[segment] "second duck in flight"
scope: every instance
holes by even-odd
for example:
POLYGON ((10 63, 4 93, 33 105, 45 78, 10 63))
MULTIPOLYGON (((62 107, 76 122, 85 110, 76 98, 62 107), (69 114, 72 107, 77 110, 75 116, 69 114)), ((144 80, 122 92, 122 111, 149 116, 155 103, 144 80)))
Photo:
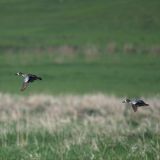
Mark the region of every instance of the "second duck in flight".
POLYGON ((146 103, 142 100, 138 99, 139 100, 133 100, 127 99, 123 101, 123 103, 127 103, 131 104, 132 107, 135 113, 138 109, 138 107, 147 106, 148 106, 150 105, 146 103))

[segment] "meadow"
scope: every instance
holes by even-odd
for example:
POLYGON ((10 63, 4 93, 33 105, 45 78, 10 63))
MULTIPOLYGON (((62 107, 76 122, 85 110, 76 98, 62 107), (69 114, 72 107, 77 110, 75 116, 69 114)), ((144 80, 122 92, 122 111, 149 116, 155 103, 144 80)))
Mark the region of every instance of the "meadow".
POLYGON ((0 12, 1 10, 0 19, 1 19, 0 32, 1 37, 0 42, 1 50, 13 48, 17 49, 20 48, 26 48, 45 47, 66 45, 80 46, 84 46, 89 44, 94 45, 106 46, 108 43, 113 42, 117 44, 117 46, 123 46, 124 43, 129 43, 144 47, 153 46, 159 46, 159 39, 160 33, 159 29, 160 25, 159 16, 159 7, 160 3, 159 0, 149 1, 151 0, 125 0, 121 1, 117 0, 114 1, 110 0, 73 0, 53 0, 55 1, 47 0, 48 1, 40 0, 24 0, 20 2, 19 0, 0 0, 0 12))
POLYGON ((128 160, 133 159, 156 160, 160 160, 160 126, 159 122, 160 106, 160 32, 159 8, 160 0, 125 0, 121 1, 117 0, 35 0, 0 0, 0 17, 1 21, 0 30, 0 160, 114 160, 128 160), (23 72, 36 74, 42 77, 43 80, 32 83, 23 93, 20 90, 22 83, 22 79, 14 74, 17 72, 23 72), (151 105, 145 108, 140 108, 135 114, 131 107, 122 103, 123 99, 128 98, 141 98, 151 105))
POLYGON ((117 54, 110 55, 98 53, 90 56, 83 54, 70 56, 66 55, 42 54, 5 54, 0 56, 0 74, 3 75, 0 79, 0 84, 1 92, 21 94, 20 89, 22 84, 22 79, 14 74, 19 71, 24 72, 30 73, 41 75, 44 81, 37 82, 33 82, 29 87, 27 91, 22 94, 42 93, 51 94, 65 94, 70 93, 74 94, 76 93, 80 94, 89 93, 96 93, 98 92, 116 95, 121 97, 124 96, 134 96, 137 98, 141 96, 150 96, 159 94, 160 82, 160 63, 158 55, 143 55, 135 54, 137 55, 117 54))
POLYGON ((19 71, 24 72, 30 72, 38 74, 44 77, 44 81, 40 83, 35 83, 33 88, 31 87, 28 93, 47 93, 51 94, 76 93, 82 94, 87 93, 95 93, 100 92, 119 95, 117 96, 147 96, 159 94, 160 82, 160 64, 159 59, 160 50, 159 39, 160 35, 159 28, 160 24, 159 17, 159 1, 155 0, 151 2, 147 0, 136 3, 136 1, 130 0, 119 1, 103 0, 83 0, 79 1, 69 0, 68 1, 62 0, 49 1, 39 0, 32 1, 24 0, 20 3, 19 0, 9 1, 0 0, 0 7, 1 12, 0 17, 1 21, 0 30, 0 74, 2 75, 0 79, 0 88, 2 92, 9 93, 17 93, 17 89, 20 89, 21 82, 18 78, 14 76, 14 73, 19 71), (7 85, 11 81, 12 85, 7 85))

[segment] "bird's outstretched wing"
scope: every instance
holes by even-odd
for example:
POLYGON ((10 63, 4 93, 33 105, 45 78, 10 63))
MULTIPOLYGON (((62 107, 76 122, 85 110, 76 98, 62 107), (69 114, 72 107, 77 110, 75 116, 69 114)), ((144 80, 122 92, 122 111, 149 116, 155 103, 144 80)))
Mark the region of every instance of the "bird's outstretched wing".
POLYGON ((42 78, 38 76, 32 74, 28 74, 29 78, 29 82, 32 82, 36 80, 42 80, 42 78))
POLYGON ((27 88, 28 84, 27 82, 23 82, 22 86, 20 90, 23 91, 27 88))
POLYGON ((137 101, 136 105, 143 106, 149 106, 149 104, 147 104, 142 100, 137 100, 137 101))
POLYGON ((134 111, 135 112, 136 112, 138 108, 136 107, 138 106, 132 105, 132 107, 134 111))

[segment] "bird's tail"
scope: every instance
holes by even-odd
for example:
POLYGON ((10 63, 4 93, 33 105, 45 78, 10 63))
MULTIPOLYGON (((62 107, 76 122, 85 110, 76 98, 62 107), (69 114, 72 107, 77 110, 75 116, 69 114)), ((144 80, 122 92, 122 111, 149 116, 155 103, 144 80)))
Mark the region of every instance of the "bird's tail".
POLYGON ((37 77, 38 80, 42 80, 42 78, 41 77, 37 77))
POLYGON ((145 106, 149 106, 149 104, 145 104, 145 106))

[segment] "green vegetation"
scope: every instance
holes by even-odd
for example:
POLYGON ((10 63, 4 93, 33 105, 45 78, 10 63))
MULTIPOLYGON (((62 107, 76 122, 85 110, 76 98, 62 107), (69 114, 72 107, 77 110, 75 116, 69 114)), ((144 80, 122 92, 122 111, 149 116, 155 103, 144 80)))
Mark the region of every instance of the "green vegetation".
POLYGON ((39 46, 45 47, 53 45, 62 45, 64 44, 82 46, 88 44, 105 45, 109 42, 115 42, 119 45, 126 43, 135 43, 139 45, 146 45, 159 44, 160 30, 159 32, 160 24, 159 18, 160 12, 159 8, 160 4, 160 0, 149 1, 151 0, 125 0, 121 1, 117 0, 114 1, 110 0, 53 0, 25 0, 21 1, 17 0, 12 1, 10 0, 0 0, 0 20, 1 18, 0 32, 1 38, 0 43, 1 49, 12 48, 27 48, 39 46))
POLYGON ((55 132, 51 133, 44 130, 40 130, 36 132, 30 132, 26 135, 23 131, 18 133, 14 132, 15 133, 6 134, 5 137, 1 137, 1 142, 0 159, 14 160, 21 159, 26 160, 30 159, 31 160, 51 160, 55 159, 60 160, 75 160, 75 159, 79 160, 90 159, 88 160, 94 159, 92 160, 106 159, 110 160, 115 159, 135 159, 133 160, 140 159, 159 159, 159 148, 160 140, 159 136, 155 134, 151 131, 141 132, 143 133, 137 133, 133 135, 131 134, 127 134, 122 136, 118 139, 117 137, 110 137, 105 133, 100 135, 94 132, 90 133, 88 130, 85 134, 85 127, 77 124, 71 124, 68 129, 64 129, 60 132, 55 132), (87 134, 85 138, 85 142, 78 144, 79 137, 83 139, 82 135, 87 134), (75 125, 79 127, 79 129, 82 128, 82 130, 75 130, 75 125), (75 135, 74 132, 80 132, 75 135), (68 143, 69 139, 71 144, 68 143), (77 136, 76 138, 73 136, 77 136))
POLYGON ((91 93, 102 92, 112 94, 116 94, 119 96, 137 96, 158 94, 160 86, 160 69, 159 50, 160 24, 159 17, 160 13, 159 6, 160 0, 151 1, 147 0, 141 2, 133 0, 115 1, 107 0, 83 0, 79 1, 67 0, 58 0, 52 1, 37 0, 33 1, 29 0, 18 1, 2 0, 0 3, 0 20, 1 18, 0 33, 1 37, 0 44, 0 90, 4 92, 19 93, 21 81, 13 74, 18 71, 35 73, 41 75, 45 81, 35 83, 28 89, 27 94, 35 92, 40 93, 52 93, 56 94, 75 93, 91 93))
POLYGON ((160 84, 160 63, 159 56, 147 55, 128 55, 124 54, 110 55, 95 55, 98 57, 89 57, 86 55, 81 54, 76 57, 69 57, 65 55, 61 55, 57 56, 48 54, 40 54, 36 55, 28 54, 6 54, 0 56, 0 72, 1 76, 0 81, 0 87, 1 91, 5 92, 9 92, 13 93, 20 94, 19 90, 21 86, 22 82, 21 78, 15 76, 15 73, 19 71, 33 73, 38 74, 43 77, 43 81, 38 81, 31 84, 31 86, 22 94, 41 93, 39 94, 50 93, 56 94, 79 93, 81 94, 86 93, 94 93, 101 92, 111 94, 115 94, 119 96, 148 96, 152 95, 159 94, 160 84))

